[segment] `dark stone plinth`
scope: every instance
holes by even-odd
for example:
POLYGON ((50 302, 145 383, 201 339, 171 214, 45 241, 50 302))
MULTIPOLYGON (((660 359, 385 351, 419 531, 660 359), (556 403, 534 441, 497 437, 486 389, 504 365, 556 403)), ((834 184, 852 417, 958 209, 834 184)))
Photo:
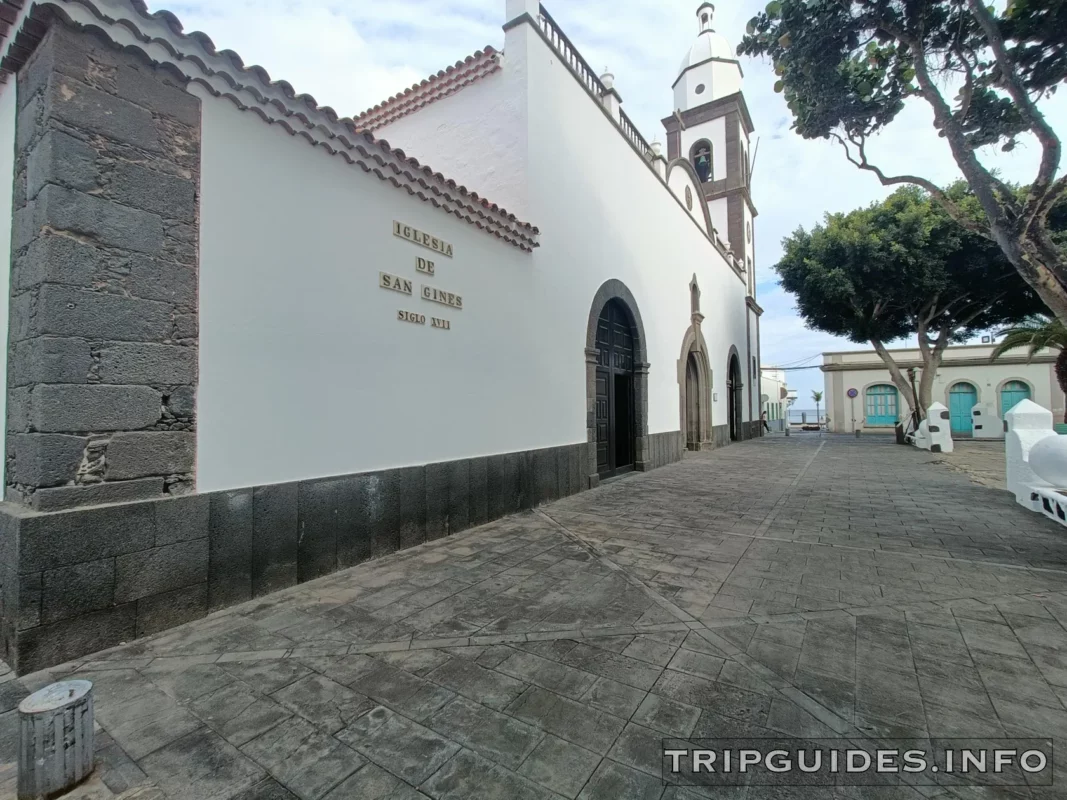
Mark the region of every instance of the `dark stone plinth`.
MULTIPOLYGON (((43 513, 15 503, 0 503, 0 654, 21 675, 197 619, 208 613, 493 520, 580 491, 589 444, 582 444, 269 486, 43 513)), ((673 457, 679 434, 657 434, 673 457)))

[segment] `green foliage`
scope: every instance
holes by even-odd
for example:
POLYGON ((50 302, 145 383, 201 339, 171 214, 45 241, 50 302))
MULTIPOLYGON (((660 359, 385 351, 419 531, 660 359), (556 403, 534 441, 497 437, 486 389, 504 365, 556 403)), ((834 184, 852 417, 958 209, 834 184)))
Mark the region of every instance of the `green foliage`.
MULTIPOLYGON (((775 267, 785 289, 796 296, 798 310, 809 326, 860 343, 875 340, 886 343, 917 334, 924 323, 931 332, 945 331, 948 341, 963 341, 977 332, 1023 319, 1041 309, 1041 303, 994 243, 959 226, 920 189, 905 186, 881 202, 846 214, 830 214, 810 232, 800 229, 783 241, 784 255, 775 267)), ((956 185, 947 190, 959 206, 972 215, 982 211, 963 185, 956 185)))
POLYGON ((1032 359, 1037 353, 1046 348, 1067 350, 1067 329, 1062 322, 1044 315, 1035 315, 1010 328, 998 332, 998 336, 1006 336, 995 349, 991 356, 993 362, 1009 351, 1025 348, 1028 350, 1028 358, 1032 359))
MULTIPOLYGON (((972 147, 1001 142, 1010 150, 1017 135, 1028 128, 1018 110, 1002 93, 1000 67, 989 55, 987 37, 964 1, 956 0, 886 0, 777 0, 751 20, 737 54, 771 57, 779 79, 775 89, 782 92, 794 117, 794 128, 805 138, 827 138, 835 129, 851 139, 862 139, 888 125, 899 113, 908 97, 918 93, 915 58, 922 56, 934 75, 960 80, 969 73, 973 80, 973 92, 957 97, 963 128, 972 147)), ((1052 92, 1067 76, 1067 0, 1014 0, 996 22, 1027 90, 1035 93, 1052 92)))
POLYGON ((1014 327, 998 332, 998 336, 1006 337, 993 351, 990 360, 994 362, 1009 351, 1026 348, 1028 352, 1028 360, 1032 360, 1041 350, 1047 348, 1058 349, 1060 352, 1054 365, 1054 369, 1060 389, 1067 392, 1067 326, 1057 319, 1044 315, 1036 315, 1024 320, 1014 327))

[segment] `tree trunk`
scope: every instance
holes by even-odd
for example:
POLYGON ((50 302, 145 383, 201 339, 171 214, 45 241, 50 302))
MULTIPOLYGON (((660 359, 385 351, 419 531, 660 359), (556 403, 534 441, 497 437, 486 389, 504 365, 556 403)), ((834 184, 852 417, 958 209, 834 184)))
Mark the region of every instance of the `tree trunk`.
POLYGON ((1005 251, 1012 263, 1057 319, 1067 326, 1067 287, 1064 282, 1067 278, 1067 256, 1052 241, 1045 228, 1031 227, 1029 234, 1022 239, 1019 258, 1023 265, 1011 258, 1011 254, 1005 251))
POLYGON ((944 344, 939 340, 931 350, 923 353, 923 362, 922 373, 918 389, 920 405, 924 411, 933 403, 932 389, 938 370, 942 364, 944 352, 947 346, 947 336, 944 344))
POLYGON ((912 390, 909 382, 889 352, 881 341, 876 339, 870 339, 871 343, 877 353, 890 372, 891 378, 898 391, 909 407, 914 411, 912 390))
MULTIPOLYGON (((1054 365, 1054 369, 1059 387, 1067 396, 1067 349, 1062 349, 1054 365)), ((1067 411, 1065 411, 1064 423, 1067 424, 1067 411)))

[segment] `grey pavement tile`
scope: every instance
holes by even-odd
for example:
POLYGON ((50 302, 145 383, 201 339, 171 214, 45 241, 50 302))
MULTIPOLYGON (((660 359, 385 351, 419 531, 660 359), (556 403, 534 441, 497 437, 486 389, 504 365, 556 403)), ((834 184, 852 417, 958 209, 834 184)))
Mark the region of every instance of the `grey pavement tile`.
POLYGON ((269 698, 253 691, 244 683, 234 682, 192 702, 188 708, 216 732, 232 744, 238 747, 248 742, 292 716, 290 712, 269 698))
POLYGON ((568 699, 537 687, 532 687, 505 710, 508 714, 557 736, 600 753, 606 753, 625 725, 625 720, 568 699))
POLYGON ((274 701, 319 727, 329 734, 335 733, 348 725, 363 714, 377 706, 375 702, 366 697, 321 675, 311 674, 275 692, 272 696, 274 701))
POLYGON ((470 751, 461 751, 423 784, 418 788, 437 800, 516 800, 546 800, 559 796, 545 788, 470 751))
POLYGON ((608 754, 607 758, 659 778, 662 773, 664 735, 660 732, 630 722, 619 736, 608 754))
POLYGON ((228 662, 218 664, 219 668, 236 679, 244 682, 260 693, 270 694, 312 673, 311 669, 298 661, 290 659, 272 661, 228 662))
POLYGON ((416 785, 427 779, 459 751, 460 746, 429 729, 384 707, 378 707, 359 718, 354 723, 338 733, 336 738, 358 751, 379 766, 411 784, 416 785))
POLYGON ((652 687, 663 670, 638 660, 580 643, 563 658, 562 662, 586 672, 602 676, 646 691, 652 687))
POLYGON ((294 717, 278 725, 242 747, 241 751, 268 771, 277 780, 300 797, 318 799, 365 763, 365 759, 348 747, 323 733, 305 720, 294 717))
POLYGON ((604 678, 598 678, 586 693, 580 698, 581 702, 619 718, 628 719, 636 711, 647 693, 642 690, 604 678))
POLYGON ((458 697, 425 720, 426 726, 486 758, 514 770, 519 766, 543 737, 543 732, 514 718, 463 698, 458 697))
POLYGON ((541 687, 573 699, 579 699, 588 691, 597 680, 597 676, 527 652, 515 651, 512 655, 497 666, 496 670, 526 683, 541 687))
POLYGON ((680 648, 667 666, 669 669, 703 678, 707 680, 716 680, 726 660, 719 657, 680 648))
POLYGON ((617 800, 622 797, 632 800, 658 800, 663 793, 664 789, 661 779, 606 759, 601 764, 579 796, 579 800, 617 800))
POLYGON ((108 789, 115 794, 121 794, 131 789, 148 783, 148 778, 140 767, 105 733, 97 733, 95 737, 95 745, 96 773, 108 789))
POLYGON ((336 787, 325 796, 323 800, 428 800, 427 796, 372 763, 368 763, 336 787))
POLYGON ((407 651, 375 654, 376 659, 418 676, 422 676, 450 660, 452 656, 444 651, 435 649, 419 649, 407 651))
POLYGON ((701 714, 702 709, 649 693, 631 718, 632 722, 671 737, 686 738, 693 730, 701 714))
POLYGON ((449 661, 428 673, 426 678, 461 695, 495 709, 502 709, 525 691, 527 684, 522 681, 467 660, 457 658, 449 661))
POLYGON ((770 705, 770 699, 760 694, 718 682, 708 681, 699 678, 667 670, 652 689, 652 693, 680 702, 724 715, 761 724, 765 724, 770 705))
POLYGON ((174 667, 165 663, 159 663, 140 670, 140 674, 166 693, 181 703, 188 703, 204 695, 215 691, 233 682, 235 678, 213 663, 205 664, 196 664, 174 667))
POLYGON ((521 775, 567 798, 574 798, 582 789, 601 761, 601 756, 583 748, 551 735, 546 735, 526 759, 518 771, 521 775))
MULTIPOLYGON (((232 797, 231 800, 299 800, 298 797, 272 778, 267 778, 254 786, 232 797)), ((138 800, 136 797, 129 800, 138 800)))
POLYGON ((266 776, 263 769, 214 733, 205 728, 175 740, 141 760, 140 766, 148 777, 155 783, 173 800, 225 800, 256 785, 266 776))

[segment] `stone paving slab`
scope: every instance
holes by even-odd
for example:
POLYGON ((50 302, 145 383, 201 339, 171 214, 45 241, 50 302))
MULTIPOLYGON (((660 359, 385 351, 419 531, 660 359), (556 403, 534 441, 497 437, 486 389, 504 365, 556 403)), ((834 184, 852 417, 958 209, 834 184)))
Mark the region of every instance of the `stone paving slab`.
POLYGON ((1007 736, 1067 737, 1067 542, 1059 527, 1016 506, 1009 495, 974 483, 913 448, 833 437, 791 437, 750 442, 606 484, 597 490, 233 608, 194 623, 22 679, 0 674, 0 798, 14 795, 18 701, 30 691, 70 675, 96 683, 99 770, 77 795, 83 798, 263 800, 369 798, 656 798, 660 800, 793 798, 1060 797, 1058 789, 936 786, 708 789, 663 786, 659 752, 665 737, 844 736, 866 748, 892 737, 1007 736))

